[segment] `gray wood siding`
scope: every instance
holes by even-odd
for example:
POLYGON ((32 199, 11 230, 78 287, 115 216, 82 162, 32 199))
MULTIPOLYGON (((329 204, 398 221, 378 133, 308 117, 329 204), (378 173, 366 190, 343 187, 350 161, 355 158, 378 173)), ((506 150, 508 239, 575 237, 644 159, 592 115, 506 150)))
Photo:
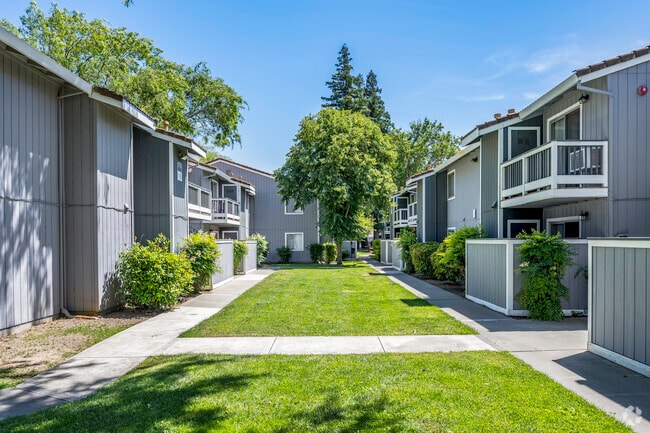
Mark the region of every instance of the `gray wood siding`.
POLYGON ((174 145, 173 154, 173 187, 174 189, 172 198, 173 202, 173 243, 172 248, 175 250, 181 245, 183 240, 189 235, 189 223, 187 201, 187 161, 180 159, 178 156, 180 148, 174 145), (179 161, 182 165, 183 175, 182 182, 177 179, 176 166, 179 161))
POLYGON ((232 241, 217 241, 220 253, 220 256, 218 260, 218 272, 213 273, 212 278, 212 284, 216 285, 234 276, 234 250, 232 241))
POLYGON ((591 328, 591 342, 604 348, 646 365, 650 365, 650 322, 646 319, 650 311, 650 300, 648 278, 648 269, 650 269, 650 254, 648 248, 632 248, 633 241, 620 241, 621 246, 593 246, 591 268, 592 276, 592 302, 590 314, 591 328))
POLYGON ((269 262, 278 262, 279 258, 275 249, 285 245, 285 233, 304 233, 304 251, 294 251, 291 260, 295 262, 310 262, 308 247, 311 243, 319 243, 317 224, 317 207, 315 202, 305 207, 303 215, 285 215, 284 208, 274 178, 220 160, 216 166, 226 173, 231 172, 235 178, 241 176, 243 180, 254 185, 256 190, 253 209, 251 209, 249 233, 259 233, 265 235, 269 243, 269 262))
POLYGON ((96 102, 97 162, 97 240, 98 244, 97 273, 98 304, 91 311, 102 311, 118 305, 117 292, 118 287, 114 276, 116 264, 119 258, 119 253, 125 251, 132 243, 134 231, 133 226, 133 196, 132 134, 130 119, 113 108, 96 102))
POLYGON ((447 171, 443 171, 436 174, 436 203, 436 219, 435 223, 436 227, 436 241, 442 241, 447 235, 447 206, 448 202, 447 197, 447 171))
POLYGON ((434 241, 440 241, 437 236, 436 224, 437 218, 436 205, 438 192, 436 182, 436 175, 434 174, 417 181, 417 192, 416 194, 418 206, 418 214, 417 235, 419 240, 423 242, 434 241))
POLYGON ((553 218, 577 216, 584 212, 588 212, 588 216, 582 222, 582 238, 595 237, 603 237, 607 236, 608 219, 608 207, 606 198, 601 200, 592 200, 545 208, 543 211, 543 225, 541 229, 545 230, 548 218, 553 218))
POLYGON ((98 280, 97 205, 97 150, 95 116, 96 105, 85 96, 76 96, 64 99, 65 193, 66 275, 66 306, 71 311, 87 312, 96 311, 99 304, 97 284, 98 280))
POLYGON ((485 227, 488 238, 498 238, 498 209, 493 209, 492 204, 499 201, 499 171, 498 144, 498 133, 494 132, 481 137, 481 154, 480 158, 481 170, 481 202, 480 206, 481 218, 481 223, 485 227))
POLYGON ((24 324, 50 318, 59 312, 60 300, 59 268, 60 260, 59 176, 58 125, 59 108, 57 98, 58 87, 37 72, 0 51, 0 103, 2 107, 0 126, 0 167, 2 174, 0 181, 0 331, 24 324))
POLYGON ((151 136, 138 128, 134 128, 134 171, 133 175, 134 193, 134 236, 141 242, 151 240, 161 233, 168 237, 171 237, 171 224, 170 203, 171 199, 169 178, 170 174, 169 143, 151 136))
POLYGON ((502 308, 506 308, 506 254, 508 245, 504 244, 470 243, 466 243, 466 294, 485 301, 489 302, 502 308))
POLYGON ((477 149, 447 167, 447 175, 455 169, 455 198, 447 201, 447 226, 458 229, 468 226, 476 226, 480 221, 480 186, 479 166, 477 162, 472 162, 472 158, 479 157, 479 152, 477 149), (472 216, 474 208, 476 211, 476 217, 472 216))
POLYGON ((650 227, 645 216, 650 213, 650 177, 647 166, 650 142, 648 127, 650 119, 650 101, 648 96, 639 96, 636 91, 640 85, 647 85, 650 77, 650 67, 647 62, 609 75, 609 91, 614 94, 612 116, 613 128, 610 141, 609 154, 609 194, 612 201, 611 235, 625 234, 629 236, 650 236, 650 227))

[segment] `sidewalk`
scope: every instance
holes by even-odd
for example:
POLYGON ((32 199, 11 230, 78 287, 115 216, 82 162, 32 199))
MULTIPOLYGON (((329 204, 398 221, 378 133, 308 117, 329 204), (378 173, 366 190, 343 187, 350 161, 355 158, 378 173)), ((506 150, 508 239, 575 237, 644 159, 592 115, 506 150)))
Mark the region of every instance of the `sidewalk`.
POLYGON ((477 330, 481 338, 498 350, 506 350, 536 369, 616 418, 628 423, 636 432, 650 432, 650 379, 595 355, 587 351, 587 318, 567 318, 562 322, 544 322, 511 318, 441 289, 419 279, 369 259, 368 264, 417 296, 440 308, 458 320, 477 330))

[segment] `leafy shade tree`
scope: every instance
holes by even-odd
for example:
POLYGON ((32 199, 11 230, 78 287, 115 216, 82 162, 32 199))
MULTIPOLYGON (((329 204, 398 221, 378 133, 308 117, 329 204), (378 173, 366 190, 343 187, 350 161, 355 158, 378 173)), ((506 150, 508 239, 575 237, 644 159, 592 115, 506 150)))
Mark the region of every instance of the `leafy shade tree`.
MULTIPOLYGON (((95 85, 108 88, 123 95, 158 120, 168 120, 172 129, 185 134, 204 138, 206 143, 220 148, 240 142, 237 125, 243 120, 241 112, 246 106, 244 100, 220 78, 214 77, 204 62, 191 66, 182 65, 165 59, 161 51, 152 41, 122 27, 112 28, 100 19, 88 21, 83 13, 59 8, 55 2, 47 15, 33 0, 20 20, 22 25, 18 27, 6 20, 0 21, 1 25, 85 80, 95 85)), ((124 1, 125 6, 131 5, 133 1, 124 1)))
POLYGON ((376 74, 371 69, 366 78, 364 88, 364 96, 367 106, 368 112, 367 116, 377 123, 381 130, 384 134, 388 133, 393 127, 391 120, 390 114, 386 111, 384 102, 381 96, 382 89, 379 88, 376 74))
POLYGON ((367 115, 368 109, 364 95, 363 76, 352 74, 353 68, 351 62, 352 60, 347 45, 344 43, 339 52, 338 60, 336 66, 336 71, 332 76, 331 81, 326 82, 327 87, 331 90, 331 95, 327 97, 320 97, 323 101, 322 108, 332 108, 357 112, 367 115))
POLYGON ((425 117, 424 120, 418 120, 410 124, 410 131, 395 129, 388 135, 398 153, 393 176, 397 187, 404 187, 409 176, 422 171, 429 165, 436 166, 456 153, 459 147, 459 139, 455 137, 449 132, 445 132, 442 124, 436 121, 432 121, 425 117))
POLYGON ((342 242, 347 239, 358 239, 359 235, 368 228, 362 215, 375 209, 388 209, 390 193, 395 190, 390 171, 385 169, 394 164, 394 152, 376 124, 362 114, 329 108, 321 110, 317 115, 311 115, 304 118, 283 166, 274 173, 283 201, 295 200, 296 207, 303 207, 318 199, 321 215, 319 226, 321 233, 333 240, 337 246, 338 256, 337 263, 342 263, 342 242))

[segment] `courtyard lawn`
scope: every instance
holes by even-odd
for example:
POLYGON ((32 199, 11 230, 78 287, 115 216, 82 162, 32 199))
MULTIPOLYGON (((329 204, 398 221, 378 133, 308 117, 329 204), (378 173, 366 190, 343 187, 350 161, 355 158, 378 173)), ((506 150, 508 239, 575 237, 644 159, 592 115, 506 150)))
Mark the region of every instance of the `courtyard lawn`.
POLYGON ((436 307, 418 298, 369 266, 359 262, 345 262, 344 266, 295 265, 284 267, 256 285, 215 315, 184 333, 182 337, 246 336, 305 336, 394 335, 475 334, 474 330, 454 319, 436 307))
POLYGON ((628 428, 506 352, 462 352, 439 354, 397 354, 318 356, 259 356, 255 357, 211 356, 156 357, 147 360, 134 371, 85 400, 64 405, 28 416, 0 421, 0 431, 7 432, 201 432, 496 432, 630 432, 628 428))

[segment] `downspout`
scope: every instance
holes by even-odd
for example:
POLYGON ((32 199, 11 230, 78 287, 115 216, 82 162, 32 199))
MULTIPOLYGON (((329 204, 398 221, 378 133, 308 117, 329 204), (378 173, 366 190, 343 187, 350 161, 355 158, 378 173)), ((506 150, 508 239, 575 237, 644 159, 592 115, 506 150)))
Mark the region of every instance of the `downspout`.
POLYGON ((613 105, 614 94, 611 92, 599 89, 588 87, 583 85, 581 80, 577 80, 576 89, 594 93, 604 95, 609 97, 608 112, 608 139, 607 172, 608 200, 608 230, 607 237, 614 237, 614 224, 613 220, 614 206, 614 202, 611 196, 610 181, 610 166, 609 162, 613 147, 611 141, 614 126, 613 121, 613 117, 614 103, 613 105))
POLYGON ((58 153, 59 159, 58 163, 59 183, 59 283, 59 293, 60 313, 69 318, 70 314, 67 310, 67 294, 65 289, 66 281, 65 267, 66 251, 66 229, 65 206, 65 166, 64 131, 64 106, 63 97, 64 88, 62 85, 58 97, 58 138, 58 153))

